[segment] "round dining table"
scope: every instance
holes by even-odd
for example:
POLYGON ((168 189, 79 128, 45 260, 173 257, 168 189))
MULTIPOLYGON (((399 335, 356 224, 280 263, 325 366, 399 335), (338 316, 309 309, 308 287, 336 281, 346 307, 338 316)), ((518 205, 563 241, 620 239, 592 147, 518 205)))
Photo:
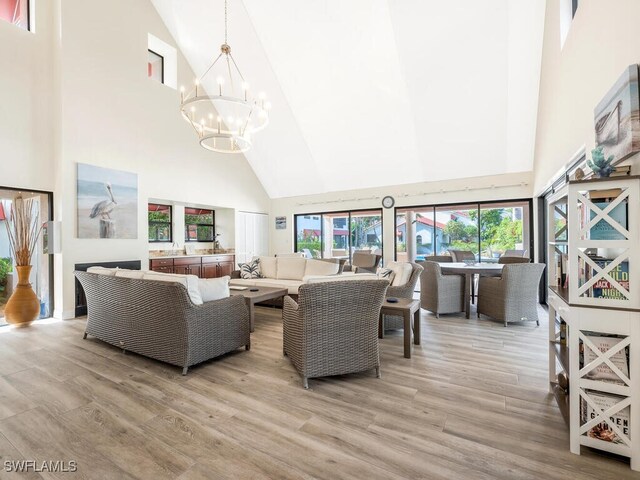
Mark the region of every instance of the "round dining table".
POLYGON ((467 319, 470 318, 471 292, 471 286, 474 279, 475 275, 492 276, 501 276, 503 264, 493 263, 483 263, 469 264, 453 262, 439 262, 440 267, 443 274, 459 274, 465 276, 465 286, 464 290, 465 306, 465 314, 467 319))

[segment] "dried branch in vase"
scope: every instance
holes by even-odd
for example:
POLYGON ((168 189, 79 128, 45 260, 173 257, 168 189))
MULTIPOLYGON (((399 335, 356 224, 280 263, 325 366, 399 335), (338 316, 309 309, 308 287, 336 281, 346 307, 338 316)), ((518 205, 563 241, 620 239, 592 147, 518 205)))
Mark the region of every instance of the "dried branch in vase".
POLYGON ((31 259, 37 245, 37 242, 42 231, 42 226, 39 221, 38 205, 33 198, 24 199, 20 194, 14 201, 11 210, 10 221, 6 222, 6 226, 9 240, 10 249, 15 261, 16 266, 27 266, 31 264, 31 259))

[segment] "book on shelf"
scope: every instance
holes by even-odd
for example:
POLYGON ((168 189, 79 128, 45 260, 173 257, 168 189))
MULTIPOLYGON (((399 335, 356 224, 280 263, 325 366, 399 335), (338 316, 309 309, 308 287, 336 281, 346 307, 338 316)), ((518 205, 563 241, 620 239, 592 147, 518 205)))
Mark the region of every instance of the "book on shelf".
MULTIPOLYGON (((626 201, 623 201, 610 211, 606 217, 600 220, 590 228, 589 237, 592 240, 623 240, 627 238, 613 226, 611 222, 615 222, 625 229, 628 229, 627 218, 628 206, 626 201)), ((603 201, 594 201, 593 204, 602 210, 606 209, 611 200, 606 199, 603 201)), ((597 213, 591 209, 589 221, 596 217, 597 213)))
MULTIPOLYGON (((585 379, 595 380, 624 385, 625 383, 606 363, 602 362, 593 369, 583 376, 585 379)), ((582 332, 595 346, 600 352, 604 354, 621 342, 623 338, 616 336, 608 336, 599 334, 582 332)), ((629 349, 626 347, 616 351, 609 359, 625 376, 629 377, 629 349)), ((598 356, 592 349, 581 342, 580 351, 580 368, 596 360, 598 356)))
POLYGON ((631 174, 631 166, 629 165, 626 165, 622 166, 616 166, 614 171, 610 174, 610 177, 618 177, 627 176, 631 174))
MULTIPOLYGON (((592 438, 617 444, 624 443, 622 439, 615 433, 607 421, 603 419, 586 432, 586 435, 592 438)), ((605 411, 620 402, 625 397, 589 390, 584 391, 601 410, 605 411)), ((628 406, 609 416, 609 421, 617 426, 623 434, 630 438, 630 407, 628 406)), ((581 398, 581 425, 597 417, 601 413, 588 404, 584 398, 581 398)))
MULTIPOLYGON (((621 300, 625 300, 628 298, 609 281, 605 278, 601 278, 595 283, 591 289, 591 297, 596 298, 621 300)), ((627 291, 629 291, 629 261, 623 261, 612 270, 609 272, 608 276, 617 282, 627 291)), ((613 260, 607 259, 603 260, 595 260, 595 263, 602 269, 606 268, 613 260)), ((590 268, 588 272, 592 272, 590 268)), ((592 278, 590 274, 588 278, 592 278)))

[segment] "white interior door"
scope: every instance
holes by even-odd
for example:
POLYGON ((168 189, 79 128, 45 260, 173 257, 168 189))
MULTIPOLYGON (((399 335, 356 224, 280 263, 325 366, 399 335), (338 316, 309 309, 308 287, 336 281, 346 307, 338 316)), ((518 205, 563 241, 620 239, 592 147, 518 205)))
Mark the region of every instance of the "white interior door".
POLYGON ((251 260, 254 256, 267 255, 269 250, 268 237, 268 215, 248 212, 238 212, 236 219, 236 256, 237 262, 243 263, 251 260))

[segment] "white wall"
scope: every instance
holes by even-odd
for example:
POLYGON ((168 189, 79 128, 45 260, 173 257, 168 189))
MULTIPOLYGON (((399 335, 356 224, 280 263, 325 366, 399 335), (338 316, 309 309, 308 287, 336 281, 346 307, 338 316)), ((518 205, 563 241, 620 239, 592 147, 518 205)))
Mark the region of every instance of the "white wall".
MULTIPOLYGON (((179 93, 146 77, 147 35, 151 33, 168 44, 176 45, 149 1, 35 0, 37 31, 33 34, 0 22, 0 99, 4 107, 0 111, 0 184, 54 191, 55 218, 62 221, 62 252, 55 260, 55 316, 72 316, 74 303, 73 267, 77 263, 96 261, 141 260, 145 269, 148 262, 146 207, 149 198, 162 198, 186 204, 208 205, 268 212, 269 199, 243 156, 220 156, 198 146, 194 133, 178 114, 179 93), (76 238, 76 162, 86 163, 138 173, 139 207, 138 240, 85 240, 76 238)), ((178 54, 178 83, 188 83, 194 77, 183 57, 178 54)))
POLYGON ((561 4, 558 0, 547 0, 542 66, 541 74, 534 170, 534 192, 540 192, 556 172, 571 159, 575 152, 585 144, 588 156, 595 144, 594 125, 594 108, 609 90, 628 65, 640 62, 640 30, 637 25, 640 14, 640 2, 636 0, 580 0, 578 11, 571 25, 563 48, 561 48, 560 32, 561 4))
MULTIPOLYGON (((362 209, 381 208, 381 199, 388 194, 396 199, 396 207, 479 201, 532 198, 532 173, 518 173, 438 182, 427 182, 391 187, 354 190, 318 195, 301 196, 275 199, 271 200, 270 231, 270 254, 293 252, 294 245, 294 229, 293 218, 295 214, 362 209), (287 230, 275 230, 275 216, 287 216, 287 230)), ((385 263, 394 259, 394 209, 383 209, 383 254, 385 263)))

